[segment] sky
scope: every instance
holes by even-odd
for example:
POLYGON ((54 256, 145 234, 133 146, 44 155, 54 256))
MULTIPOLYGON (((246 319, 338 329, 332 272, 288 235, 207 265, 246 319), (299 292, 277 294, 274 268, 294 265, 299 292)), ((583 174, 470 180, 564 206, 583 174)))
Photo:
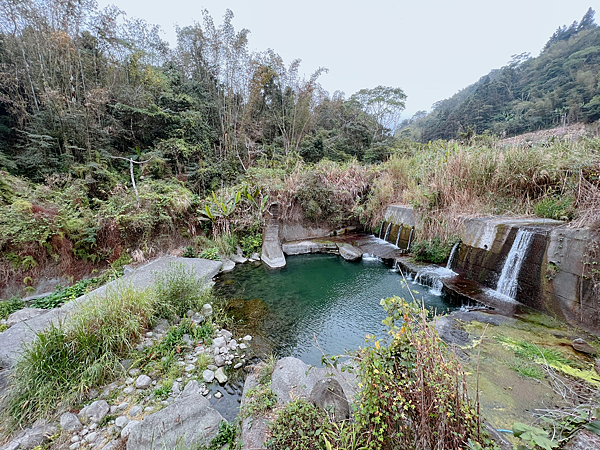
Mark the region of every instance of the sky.
POLYGON ((249 50, 261 51, 271 48, 288 63, 297 58, 302 60, 300 72, 308 76, 321 66, 330 70, 318 79, 330 94, 338 90, 349 96, 361 89, 382 85, 402 88, 408 97, 402 119, 409 118, 418 110, 430 111, 432 103, 447 98, 476 81, 491 70, 505 65, 513 55, 527 52, 536 57, 557 27, 581 20, 590 6, 597 11, 596 23, 600 23, 600 4, 593 5, 592 0, 451 0, 303 0, 294 2, 280 0, 98 0, 100 8, 113 3, 132 17, 139 17, 153 24, 159 24, 164 31, 163 38, 173 46, 176 42, 175 25, 185 26, 202 20, 202 9, 208 9, 216 24, 221 24, 226 8, 234 12, 233 24, 237 30, 250 29, 249 50))

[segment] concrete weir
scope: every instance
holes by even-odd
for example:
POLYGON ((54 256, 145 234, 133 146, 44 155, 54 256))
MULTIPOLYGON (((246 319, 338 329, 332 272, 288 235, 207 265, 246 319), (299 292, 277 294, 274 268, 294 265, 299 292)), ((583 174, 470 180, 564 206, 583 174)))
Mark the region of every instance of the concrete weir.
MULTIPOLYGON (((501 305, 520 304, 555 316, 569 323, 595 333, 600 334, 600 299, 592 282, 586 274, 586 264, 599 265, 600 261, 587 261, 586 249, 599 239, 590 229, 569 227, 563 222, 548 219, 534 218, 486 217, 482 218, 464 218, 460 234, 461 243, 452 263, 452 269, 458 276, 444 280, 445 289, 455 291, 459 297, 462 287, 466 296, 498 309, 501 305)), ((384 225, 393 224, 387 242, 394 242, 393 230, 415 229, 415 214, 411 207, 394 205, 387 208, 384 225)))

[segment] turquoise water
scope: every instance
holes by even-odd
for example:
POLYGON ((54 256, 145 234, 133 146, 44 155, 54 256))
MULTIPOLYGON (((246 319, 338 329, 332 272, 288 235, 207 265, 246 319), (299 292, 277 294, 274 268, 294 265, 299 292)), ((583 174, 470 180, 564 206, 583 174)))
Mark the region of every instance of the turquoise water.
MULTIPOLYGON (((245 264, 236 266, 234 271, 220 276, 215 286, 216 295, 230 300, 229 312, 237 322, 233 328, 253 336, 252 347, 260 353, 274 352, 278 356, 295 356, 312 365, 320 365, 322 354, 340 354, 347 350, 354 350, 365 344, 365 336, 369 334, 382 337, 386 334, 381 321, 387 316, 380 305, 380 299, 395 295, 409 299, 410 294, 402 277, 377 259, 368 258, 359 263, 351 263, 336 255, 313 254, 287 257, 287 268, 273 272, 262 265, 245 264)), ((423 299, 426 305, 435 309, 439 314, 455 308, 446 303, 442 297, 431 294, 428 287, 413 284, 409 281, 408 286, 417 300, 423 299)))

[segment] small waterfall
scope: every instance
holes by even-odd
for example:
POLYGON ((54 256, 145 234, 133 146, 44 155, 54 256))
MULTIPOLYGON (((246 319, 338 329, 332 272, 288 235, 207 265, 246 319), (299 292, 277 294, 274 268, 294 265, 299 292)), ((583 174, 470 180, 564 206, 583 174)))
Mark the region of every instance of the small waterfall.
POLYGON ((382 221, 381 226, 380 224, 380 229, 379 233, 378 238, 381 239, 382 229, 383 231, 383 226, 385 222, 386 221, 382 221))
POLYGON ((446 269, 451 270, 455 259, 458 252, 458 249, 461 243, 459 240, 453 247, 450 254, 446 267, 446 269))
POLYGON ((395 243, 396 247, 398 247, 398 244, 402 229, 402 228, 401 226, 398 230, 396 242, 395 243))
POLYGON ((407 250, 410 250, 410 247, 413 235, 414 229, 415 228, 411 228, 410 234, 409 237, 407 246, 407 250))
POLYGON ((390 222, 387 227, 386 232, 384 238, 385 241, 387 241, 392 223, 390 222))
POLYGON ((534 236, 532 231, 521 228, 518 232, 504 264, 500 278, 497 285, 496 291, 514 300, 517 293, 517 281, 523 262, 527 255, 534 236))

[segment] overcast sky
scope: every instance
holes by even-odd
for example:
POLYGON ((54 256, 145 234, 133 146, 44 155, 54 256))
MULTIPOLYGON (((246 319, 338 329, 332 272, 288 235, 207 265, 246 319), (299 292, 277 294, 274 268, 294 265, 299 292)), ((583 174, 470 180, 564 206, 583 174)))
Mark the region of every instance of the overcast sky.
POLYGON ((201 9, 207 8, 218 25, 225 11, 230 8, 235 14, 233 22, 236 29, 250 29, 249 46, 251 50, 261 51, 271 48, 283 57, 287 63, 296 58, 302 59, 301 71, 308 75, 320 66, 330 70, 320 78, 321 85, 331 93, 337 90, 345 91, 347 97, 361 89, 383 85, 401 87, 408 96, 404 119, 418 110, 429 110, 434 102, 447 98, 495 68, 505 65, 513 54, 529 52, 535 57, 557 27, 581 19, 589 7, 600 9, 589 0, 506 0, 500 1, 478 0, 362 0, 302 0, 293 2, 280 0, 99 0, 100 8, 113 3, 132 17, 139 17, 163 27, 165 39, 174 45, 176 40, 174 25, 185 26, 202 19, 201 9))

